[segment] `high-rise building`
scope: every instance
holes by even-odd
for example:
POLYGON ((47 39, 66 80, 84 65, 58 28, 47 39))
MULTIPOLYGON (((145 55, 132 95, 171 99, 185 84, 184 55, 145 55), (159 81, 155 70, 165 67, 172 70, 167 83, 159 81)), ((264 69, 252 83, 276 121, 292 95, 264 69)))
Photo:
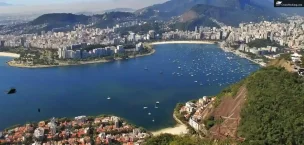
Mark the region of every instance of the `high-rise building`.
POLYGON ((115 53, 120 53, 124 52, 124 47, 122 45, 118 45, 115 51, 115 53))
POLYGON ((150 35, 150 39, 155 39, 155 31, 153 30, 151 30, 147 33, 150 35))
POLYGON ((54 116, 48 124, 49 129, 50 127, 50 133, 53 135, 57 134, 56 133, 56 126, 57 128, 56 122, 56 118, 55 120, 54 116))
POLYGON ((6 41, 2 40, 1 41, 0 47, 5 47, 5 42, 6 41))
POLYGON ((20 41, 21 41, 21 46, 25 47, 26 39, 25 37, 22 37, 20 41))

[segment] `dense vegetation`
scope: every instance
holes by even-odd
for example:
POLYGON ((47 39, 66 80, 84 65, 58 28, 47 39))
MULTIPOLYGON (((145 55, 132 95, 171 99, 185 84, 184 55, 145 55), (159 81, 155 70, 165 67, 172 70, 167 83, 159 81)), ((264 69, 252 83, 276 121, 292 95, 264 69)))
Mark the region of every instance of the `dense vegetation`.
POLYGON ((127 34, 128 31, 131 31, 135 33, 145 34, 149 31, 151 30, 155 30, 156 33, 161 33, 163 32, 162 28, 162 24, 160 23, 156 23, 151 22, 141 25, 137 26, 139 25, 128 27, 123 27, 118 29, 117 31, 122 34, 127 34))
POLYGON ((256 39, 252 41, 247 44, 249 47, 255 47, 259 48, 263 47, 272 46, 280 48, 283 47, 276 43, 276 42, 265 39, 256 39))
POLYGON ((168 134, 161 134, 161 135, 153 137, 147 140, 148 141, 144 144, 147 145, 230 145, 232 142, 228 140, 226 141, 215 141, 207 139, 202 139, 197 137, 191 136, 185 135, 187 136, 179 136, 168 134))
POLYGON ((242 120, 239 129, 239 135, 246 138, 244 144, 271 144, 282 145, 289 144, 300 145, 304 144, 304 108, 304 80, 296 74, 293 74, 288 72, 282 68, 268 67, 270 68, 264 68, 250 76, 246 81, 247 89, 248 89, 247 102, 244 107, 241 114, 242 120))
POLYGON ((178 22, 171 25, 171 29, 176 30, 174 29, 185 30, 183 31, 189 30, 194 31, 196 26, 214 27, 219 27, 219 25, 214 22, 210 19, 207 17, 204 16, 200 17, 191 21, 183 22, 178 22))
POLYGON ((63 26, 71 24, 80 23, 87 23, 90 17, 88 16, 82 15, 78 15, 67 13, 53 13, 49 14, 45 14, 41 16, 30 22, 30 24, 35 25, 39 25, 47 23, 55 24, 59 25, 63 25, 63 26))
POLYGON ((256 22, 264 20, 268 20, 279 17, 276 14, 262 7, 260 7, 256 5, 247 3, 248 4, 240 4, 240 7, 234 7, 238 5, 238 1, 230 1, 232 0, 226 2, 230 2, 229 7, 220 7, 201 4, 196 5, 190 10, 194 12, 199 16, 200 16, 200 19, 206 19, 205 17, 209 18, 213 18, 220 22, 224 23, 227 25, 236 26, 240 23, 245 22, 256 22), (234 18, 239 18, 237 19, 234 18))

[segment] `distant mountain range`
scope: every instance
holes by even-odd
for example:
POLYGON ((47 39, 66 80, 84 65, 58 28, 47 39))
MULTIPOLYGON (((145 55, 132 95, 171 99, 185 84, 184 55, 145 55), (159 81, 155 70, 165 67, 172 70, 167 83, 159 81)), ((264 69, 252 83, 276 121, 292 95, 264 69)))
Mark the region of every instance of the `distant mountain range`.
POLYGON ((12 5, 4 2, 0 2, 0 6, 10 6, 12 5))
POLYGON ((135 12, 136 10, 129 8, 114 8, 116 9, 111 9, 102 11, 90 12, 86 11, 88 12, 80 12, 74 13, 77 15, 85 15, 90 16, 98 14, 101 14, 109 12, 135 12))
POLYGON ((26 24, 28 26, 35 29, 37 25, 45 25, 42 29, 47 31, 56 28, 71 27, 77 24, 94 24, 94 26, 102 28, 111 27, 118 23, 133 20, 147 20, 151 22, 155 20, 162 20, 169 23, 173 28, 182 29, 194 29, 195 26, 201 26, 199 25, 214 27, 218 27, 223 24, 232 26, 236 26, 242 22, 256 22, 266 20, 272 20, 281 18, 279 12, 284 9, 273 8, 273 3, 267 0, 170 0, 164 3, 153 5, 133 12, 133 9, 125 8, 120 8, 108 10, 103 14, 97 14, 85 12, 76 14, 59 13, 45 14, 26 24))

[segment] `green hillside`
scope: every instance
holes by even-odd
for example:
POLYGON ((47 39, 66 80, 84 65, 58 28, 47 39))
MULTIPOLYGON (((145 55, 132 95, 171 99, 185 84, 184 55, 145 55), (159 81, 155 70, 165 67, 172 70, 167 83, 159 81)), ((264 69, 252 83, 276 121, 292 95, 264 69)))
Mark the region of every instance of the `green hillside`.
POLYGON ((153 137, 147 141, 147 145, 209 145, 233 144, 254 145, 304 145, 304 78, 300 77, 296 74, 290 73, 283 68, 273 67, 266 67, 254 73, 241 82, 246 85, 248 93, 247 92, 246 102, 241 112, 241 121, 238 130, 238 136, 245 138, 245 142, 229 141, 221 141, 217 142, 211 139, 207 140, 207 139, 202 140, 197 137, 164 135, 153 137))

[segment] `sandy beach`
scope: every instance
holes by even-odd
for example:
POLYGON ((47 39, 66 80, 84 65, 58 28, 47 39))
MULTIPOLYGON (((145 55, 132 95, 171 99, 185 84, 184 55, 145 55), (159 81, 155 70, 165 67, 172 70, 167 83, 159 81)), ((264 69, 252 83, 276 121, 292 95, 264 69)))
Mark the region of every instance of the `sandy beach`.
POLYGON ((174 134, 172 135, 177 135, 186 134, 187 132, 187 127, 184 125, 180 124, 174 127, 162 129, 151 133, 154 135, 157 135, 165 133, 174 134))
POLYGON ((16 58, 20 57, 20 55, 15 53, 4 52, 0 52, 0 56, 11 57, 16 58))
POLYGON ((155 42, 151 43, 152 45, 167 44, 214 44, 214 41, 165 41, 163 42, 155 42))

